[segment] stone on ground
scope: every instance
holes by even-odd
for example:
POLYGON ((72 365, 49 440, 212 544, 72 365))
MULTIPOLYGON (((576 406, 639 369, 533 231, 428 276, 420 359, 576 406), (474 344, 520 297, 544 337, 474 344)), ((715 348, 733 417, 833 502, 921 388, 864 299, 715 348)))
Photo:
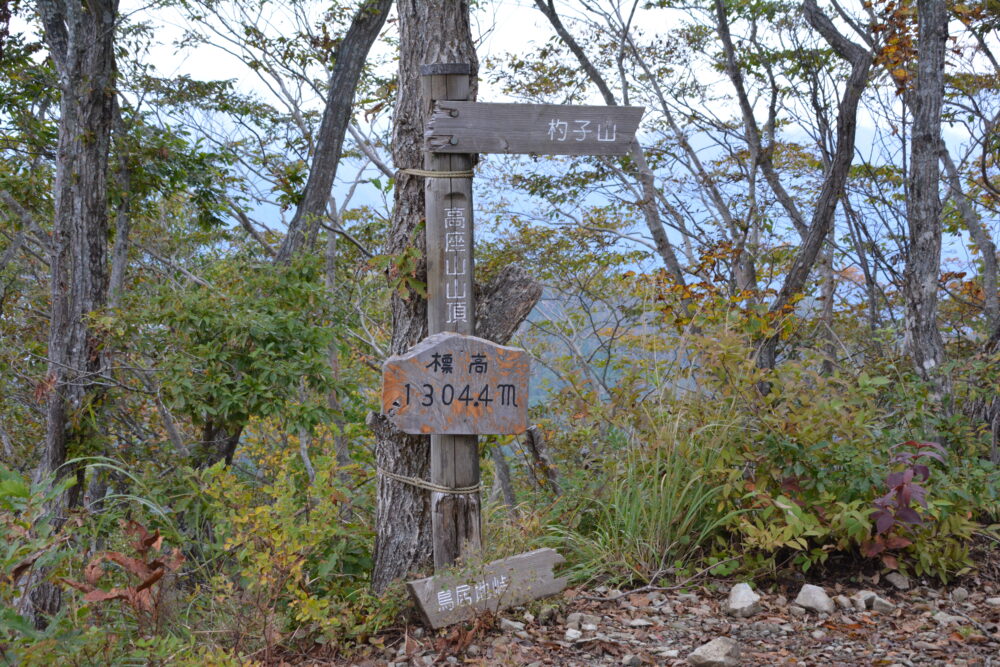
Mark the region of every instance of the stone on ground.
POLYGON ((896 589, 904 591, 910 589, 910 583, 907 577, 898 571, 894 571, 885 576, 885 579, 896 589))
POLYGON ((740 652, 738 643, 733 639, 726 637, 719 637, 703 645, 688 655, 687 662, 695 667, 734 667, 739 664, 740 652))
POLYGON ((512 619, 502 618, 500 621, 500 627, 502 630, 514 632, 521 631, 525 630, 525 624, 521 622, 510 620, 512 619))
POLYGON ((873 611, 885 614, 892 611, 897 607, 892 602, 876 595, 872 598, 871 604, 873 611))
POLYGON ((823 588, 810 584, 804 584, 795 600, 796 604, 806 609, 819 613, 833 613, 836 609, 833 601, 827 594, 823 588))
POLYGON ((856 610, 859 611, 864 611, 871 607, 876 594, 871 591, 863 590, 858 592, 851 598, 856 610))
POLYGON ((966 601, 969 597, 969 591, 963 587, 958 587, 953 589, 951 593, 951 597, 953 601, 960 604, 966 601))
POLYGON ((747 583, 737 583, 731 590, 725 608, 727 614, 742 618, 747 618, 757 613, 761 610, 760 597, 747 583))

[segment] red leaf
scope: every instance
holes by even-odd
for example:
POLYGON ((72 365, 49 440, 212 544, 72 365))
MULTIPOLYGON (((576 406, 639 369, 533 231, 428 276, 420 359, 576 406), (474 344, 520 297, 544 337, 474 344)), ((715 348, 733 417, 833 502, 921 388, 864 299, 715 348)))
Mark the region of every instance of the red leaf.
POLYGON ((922 524, 923 522, 920 516, 913 508, 907 507, 903 507, 898 510, 896 514, 896 519, 905 523, 916 524, 922 524))
POLYGON ((900 549, 911 545, 912 541, 906 537, 900 536, 892 536, 887 539, 886 546, 890 549, 900 549))
POLYGON ((884 553, 881 555, 881 559, 884 564, 891 569, 896 570, 898 569, 898 559, 893 555, 888 553, 884 553))
POLYGON ((878 555, 885 549, 885 545, 880 541, 867 541, 862 544, 861 549, 863 555, 867 557, 873 557, 878 555))

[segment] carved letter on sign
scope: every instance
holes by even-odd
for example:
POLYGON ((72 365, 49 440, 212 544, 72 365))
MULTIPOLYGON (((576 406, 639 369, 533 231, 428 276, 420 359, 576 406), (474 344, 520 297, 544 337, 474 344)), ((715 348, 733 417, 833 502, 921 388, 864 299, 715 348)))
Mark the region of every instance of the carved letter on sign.
POLYGON ((405 353, 391 357, 383 364, 382 410, 394 425, 406 433, 462 435, 479 434, 519 434, 527 429, 529 357, 523 350, 499 345, 480 338, 452 333, 439 333, 428 337, 405 353))
POLYGON ((566 585, 567 579, 554 577, 554 567, 564 562, 564 558, 552 549, 538 549, 465 571, 457 570, 407 583, 409 590, 430 626, 435 629, 472 618, 478 611, 489 610, 493 612, 559 593, 566 585))

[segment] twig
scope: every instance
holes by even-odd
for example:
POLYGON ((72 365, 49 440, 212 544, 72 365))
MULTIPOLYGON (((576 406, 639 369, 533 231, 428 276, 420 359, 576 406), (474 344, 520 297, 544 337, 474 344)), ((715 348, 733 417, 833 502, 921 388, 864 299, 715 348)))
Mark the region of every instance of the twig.
POLYGON ((684 587, 692 581, 719 566, 738 559, 738 555, 730 558, 720 561, 700 570, 680 583, 670 586, 655 586, 651 584, 621 593, 618 595, 609 597, 591 596, 579 596, 583 599, 595 601, 608 602, 615 601, 630 595, 646 592, 658 592, 675 590, 684 587))

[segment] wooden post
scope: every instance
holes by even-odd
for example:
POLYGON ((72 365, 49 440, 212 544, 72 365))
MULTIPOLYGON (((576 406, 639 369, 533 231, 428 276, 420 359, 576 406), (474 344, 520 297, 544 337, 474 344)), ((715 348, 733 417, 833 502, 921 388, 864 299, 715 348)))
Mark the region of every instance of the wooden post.
MULTIPOLYGON (((429 334, 448 331, 469 335, 474 334, 473 253, 472 177, 427 178, 425 188, 428 318, 429 334)), ((432 532, 435 569, 441 569, 454 563, 459 556, 479 553, 481 549, 480 495, 476 493, 453 494, 436 492, 431 493, 432 511, 432 532)), ((476 435, 431 435, 431 482, 449 488, 473 487, 480 482, 478 440, 476 435)), ((471 65, 463 63, 422 65, 422 88, 427 118, 438 100, 468 101, 471 89, 471 65)), ((474 155, 461 153, 441 154, 424 150, 424 168, 429 171, 467 171, 472 169, 474 155)))

